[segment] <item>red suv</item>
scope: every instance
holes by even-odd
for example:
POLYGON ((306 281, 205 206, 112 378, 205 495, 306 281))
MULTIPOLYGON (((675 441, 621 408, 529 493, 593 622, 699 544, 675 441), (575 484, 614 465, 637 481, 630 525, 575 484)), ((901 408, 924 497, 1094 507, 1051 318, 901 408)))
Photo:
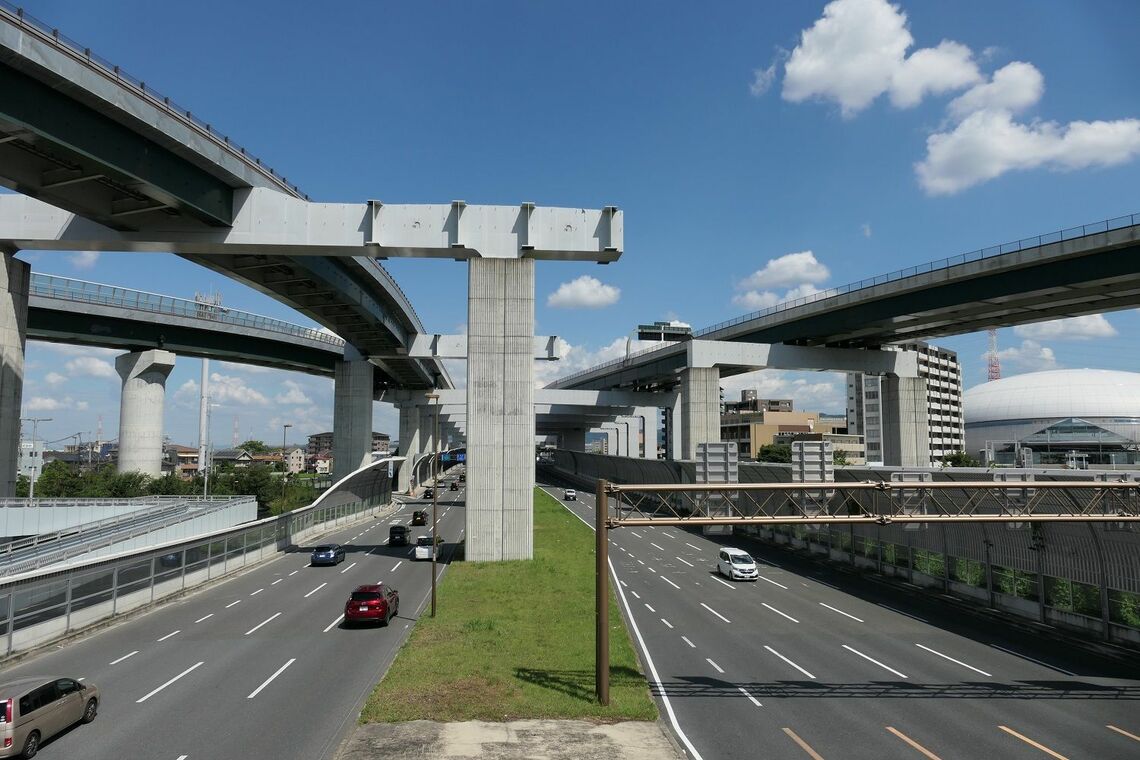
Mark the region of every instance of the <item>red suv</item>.
POLYGON ((377 622, 387 626, 390 619, 398 614, 399 600, 398 591, 385 584, 359 585, 352 593, 344 608, 345 623, 349 624, 357 622, 377 622))

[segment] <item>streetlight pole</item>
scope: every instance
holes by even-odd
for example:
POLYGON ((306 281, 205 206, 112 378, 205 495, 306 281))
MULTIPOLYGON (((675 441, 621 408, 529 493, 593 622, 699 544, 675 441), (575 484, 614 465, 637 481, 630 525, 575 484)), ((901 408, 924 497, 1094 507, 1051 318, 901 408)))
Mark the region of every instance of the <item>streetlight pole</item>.
POLYGON ((286 489, 287 469, 285 456, 287 431, 293 424, 283 424, 283 441, 281 453, 282 471, 282 508, 284 508, 284 502, 286 494, 286 489))
POLYGON ((437 583, 436 578, 438 546, 437 540, 438 498, 439 484, 438 477, 439 455, 439 395, 433 393, 426 396, 432 402, 434 410, 433 425, 433 439, 435 450, 433 466, 437 474, 433 482, 432 524, 431 539, 432 543, 431 562, 431 610, 430 615, 433 619, 436 615, 437 583))
MULTIPOLYGON (((22 418, 21 422, 30 422, 33 424, 32 443, 32 453, 35 454, 36 448, 36 443, 38 435, 38 423, 42 421, 52 421, 53 418, 22 418)), ((29 501, 34 497, 34 489, 36 480, 37 470, 33 463, 29 485, 29 501)))

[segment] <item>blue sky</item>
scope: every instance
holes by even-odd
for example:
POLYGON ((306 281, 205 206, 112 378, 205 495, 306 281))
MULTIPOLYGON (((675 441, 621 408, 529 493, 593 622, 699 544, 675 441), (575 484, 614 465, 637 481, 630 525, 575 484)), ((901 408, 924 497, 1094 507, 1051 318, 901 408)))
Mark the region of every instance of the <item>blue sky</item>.
MULTIPOLYGON (((1140 9, 1134 2, 901 2, 865 0, 723 3, 395 3, 205 2, 174 4, 121 0, 115 3, 27 2, 28 12, 194 111, 320 201, 449 202, 621 207, 625 213, 625 254, 612 266, 541 261, 537 269, 537 331, 561 336, 569 346, 562 367, 539 367, 545 379, 615 357, 638 322, 675 318, 701 328, 782 299, 1010 240, 1140 211, 1136 190, 1140 149, 1140 50, 1134 42, 1140 9)), ((118 385, 111 353, 31 344, 29 348, 24 414, 55 418, 39 428, 48 439, 95 430, 100 413, 107 439, 118 429, 118 385)), ((331 427, 331 381, 216 363, 214 441, 228 444, 236 416, 241 436, 277 441, 284 421, 297 437, 331 427)), ((35 270, 191 298, 195 292, 219 292, 230 307, 306 323, 286 307, 217 275, 163 254, 23 253, 35 270)), ((1005 375, 1059 366, 1137 370, 1135 311, 999 332, 1005 375)), ((459 332, 466 321, 466 268, 455 262, 400 260, 388 264, 432 332, 459 332)), ((765 372, 726 380, 728 393, 754 386, 768 397, 793 397, 798 408, 843 411, 842 379, 839 375, 765 372)), ((168 383, 166 430, 177 443, 197 444, 197 360, 181 359, 168 383)), ((936 341, 958 352, 967 388, 985 380, 985 333, 936 341)), ((396 434, 393 409, 377 404, 376 429, 396 434)))

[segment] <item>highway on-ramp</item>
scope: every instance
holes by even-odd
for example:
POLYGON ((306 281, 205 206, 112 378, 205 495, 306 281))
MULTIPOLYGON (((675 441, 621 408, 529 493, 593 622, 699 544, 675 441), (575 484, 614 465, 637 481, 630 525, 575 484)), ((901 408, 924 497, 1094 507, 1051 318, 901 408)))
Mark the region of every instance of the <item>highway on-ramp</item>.
MULTIPOLYGON (((1140 758, 1140 669, 1065 644, 987 615, 963 612, 956 603, 855 576, 739 536, 703 536, 698 528, 640 527, 611 530, 610 557, 622 609, 648 671, 662 713, 692 757, 713 758, 905 758, 909 760, 967 758, 1140 758), (731 583, 714 572, 719 546, 738 546, 758 558, 760 580, 731 583)), ((593 494, 579 489, 578 500, 562 503, 592 527, 596 520, 593 494)), ((547 484, 547 491, 561 500, 563 488, 547 484)))
MULTIPOLYGON (((413 509, 430 509, 430 503, 412 499, 386 517, 358 522, 241 574, 143 614, 22 661, 0 673, 0 681, 24 675, 55 674, 86 679, 100 686, 102 701, 97 719, 91 725, 78 725, 43 746, 39 757, 137 758, 141 760, 225 760, 240 758, 273 758, 279 760, 323 760, 333 756, 341 739, 355 722, 367 695, 391 662, 429 598, 430 564, 411 558, 416 536, 430 533, 430 527, 413 527, 410 547, 387 546, 389 524, 410 524, 413 509), (399 615, 386 627, 344 627, 341 619, 345 600, 357 585, 388 582, 400 592, 399 615), (339 543, 346 547, 346 560, 335 567, 309 567, 309 553, 316 543, 339 543)), ((440 532, 445 539, 441 572, 464 531, 464 491, 440 491, 440 532)))

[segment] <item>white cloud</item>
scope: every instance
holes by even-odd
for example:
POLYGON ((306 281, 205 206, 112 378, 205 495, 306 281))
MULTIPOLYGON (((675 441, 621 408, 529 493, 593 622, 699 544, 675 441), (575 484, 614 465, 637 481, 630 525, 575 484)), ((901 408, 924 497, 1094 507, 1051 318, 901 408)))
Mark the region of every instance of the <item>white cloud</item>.
POLYGON ((760 370, 721 379, 726 401, 739 401, 741 390, 754 389, 760 398, 771 399, 792 398, 796 411, 819 411, 834 414, 843 413, 846 407, 846 376, 838 373, 800 372, 772 370, 760 370))
POLYGON ((1024 340, 1020 347, 1012 347, 1004 349, 998 352, 998 356, 1003 366, 1019 369, 1025 372, 1031 372, 1055 369, 1059 366, 1054 352, 1051 348, 1044 346, 1033 340, 1024 340))
POLYGON ((668 324, 673 327, 692 328, 691 324, 677 319, 670 319, 668 324))
POLYGON ((71 397, 56 398, 41 396, 36 396, 25 400, 23 409, 27 412, 56 411, 70 410, 87 411, 90 405, 85 401, 76 401, 71 397))
POLYGON ((967 117, 951 132, 933 134, 927 138, 927 157, 915 166, 920 184, 929 195, 952 194, 999 176, 1009 171, 1044 167, 1059 171, 1123 164, 1140 154, 1140 120, 1131 119, 1108 122, 1073 122, 1064 127, 1052 121, 1024 124, 1015 123, 1007 111, 978 111, 967 117))
POLYGON ((297 382, 289 380, 285 380, 282 384, 286 387, 286 391, 275 396, 274 401, 279 404, 300 405, 311 405, 313 402, 305 393, 297 382))
POLYGON ((67 377, 55 372, 50 372, 44 377, 44 381, 50 386, 57 386, 67 381, 67 377))
POLYGON ((222 404, 252 405, 263 406, 269 405, 269 399, 261 392, 245 384, 244 379, 234 376, 228 376, 213 372, 210 376, 209 393, 211 401, 222 404))
POLYGON ((743 293, 737 294, 732 297, 732 303, 750 311, 757 311, 765 309, 775 305, 782 300, 777 293, 769 291, 762 291, 750 290, 743 293))
POLYGON ((776 73, 776 64, 772 63, 767 69, 755 69, 753 80, 750 86, 750 93, 754 96, 760 97, 769 90, 775 79, 776 73))
POLYGON ((90 251, 81 251, 74 254, 69 257, 70 261, 75 268, 81 270, 89 270, 94 267, 100 256, 100 252, 90 251))
POLYGON ((1114 337, 1119 333, 1102 314, 1094 314, 1018 326, 1014 328, 1014 333, 1020 337, 1037 340, 1083 340, 1114 337))
POLYGON ((738 290, 747 290, 776 288, 807 283, 817 283, 827 279, 830 275, 828 268, 816 260, 813 251, 807 251, 792 253, 769 260, 764 267, 738 282, 736 286, 738 290))
POLYGON ((927 93, 940 93, 965 87, 979 80, 980 76, 968 47, 946 40, 936 47, 917 50, 909 58, 905 55, 914 41, 907 27, 906 15, 885 0, 835 0, 824 7, 823 16, 802 34, 786 65, 782 95, 785 100, 798 103, 811 98, 831 99, 838 103, 845 118, 852 117, 884 93, 889 92, 893 104, 899 107, 910 107, 918 104, 927 93))
POLYGON ((558 378, 625 356, 628 347, 629 353, 635 353, 654 346, 661 345, 662 341, 645 341, 627 337, 617 337, 610 342, 593 351, 583 346, 575 346, 558 337, 561 360, 554 362, 535 362, 535 377, 536 387, 541 387, 558 378))
POLYGON ((601 308, 616 303, 620 297, 620 288, 604 284, 594 277, 583 275, 569 282, 562 283, 555 292, 548 296, 547 306, 557 308, 601 308))
POLYGON ((1033 105, 1039 101, 1044 91, 1044 78, 1038 69, 1031 64, 1023 62, 1013 62, 995 72, 991 82, 978 84, 951 102, 948 107, 950 114, 956 118, 961 119, 976 111, 989 110, 999 110, 1015 113, 1019 112, 1033 105))
POLYGON ((86 376, 112 378, 117 378, 118 374, 113 365, 108 361, 89 356, 81 356, 65 363, 65 367, 72 376, 86 376))
POLYGON ((870 223, 865 223, 861 225, 861 232, 865 238, 870 238, 872 235, 872 229, 870 223))

